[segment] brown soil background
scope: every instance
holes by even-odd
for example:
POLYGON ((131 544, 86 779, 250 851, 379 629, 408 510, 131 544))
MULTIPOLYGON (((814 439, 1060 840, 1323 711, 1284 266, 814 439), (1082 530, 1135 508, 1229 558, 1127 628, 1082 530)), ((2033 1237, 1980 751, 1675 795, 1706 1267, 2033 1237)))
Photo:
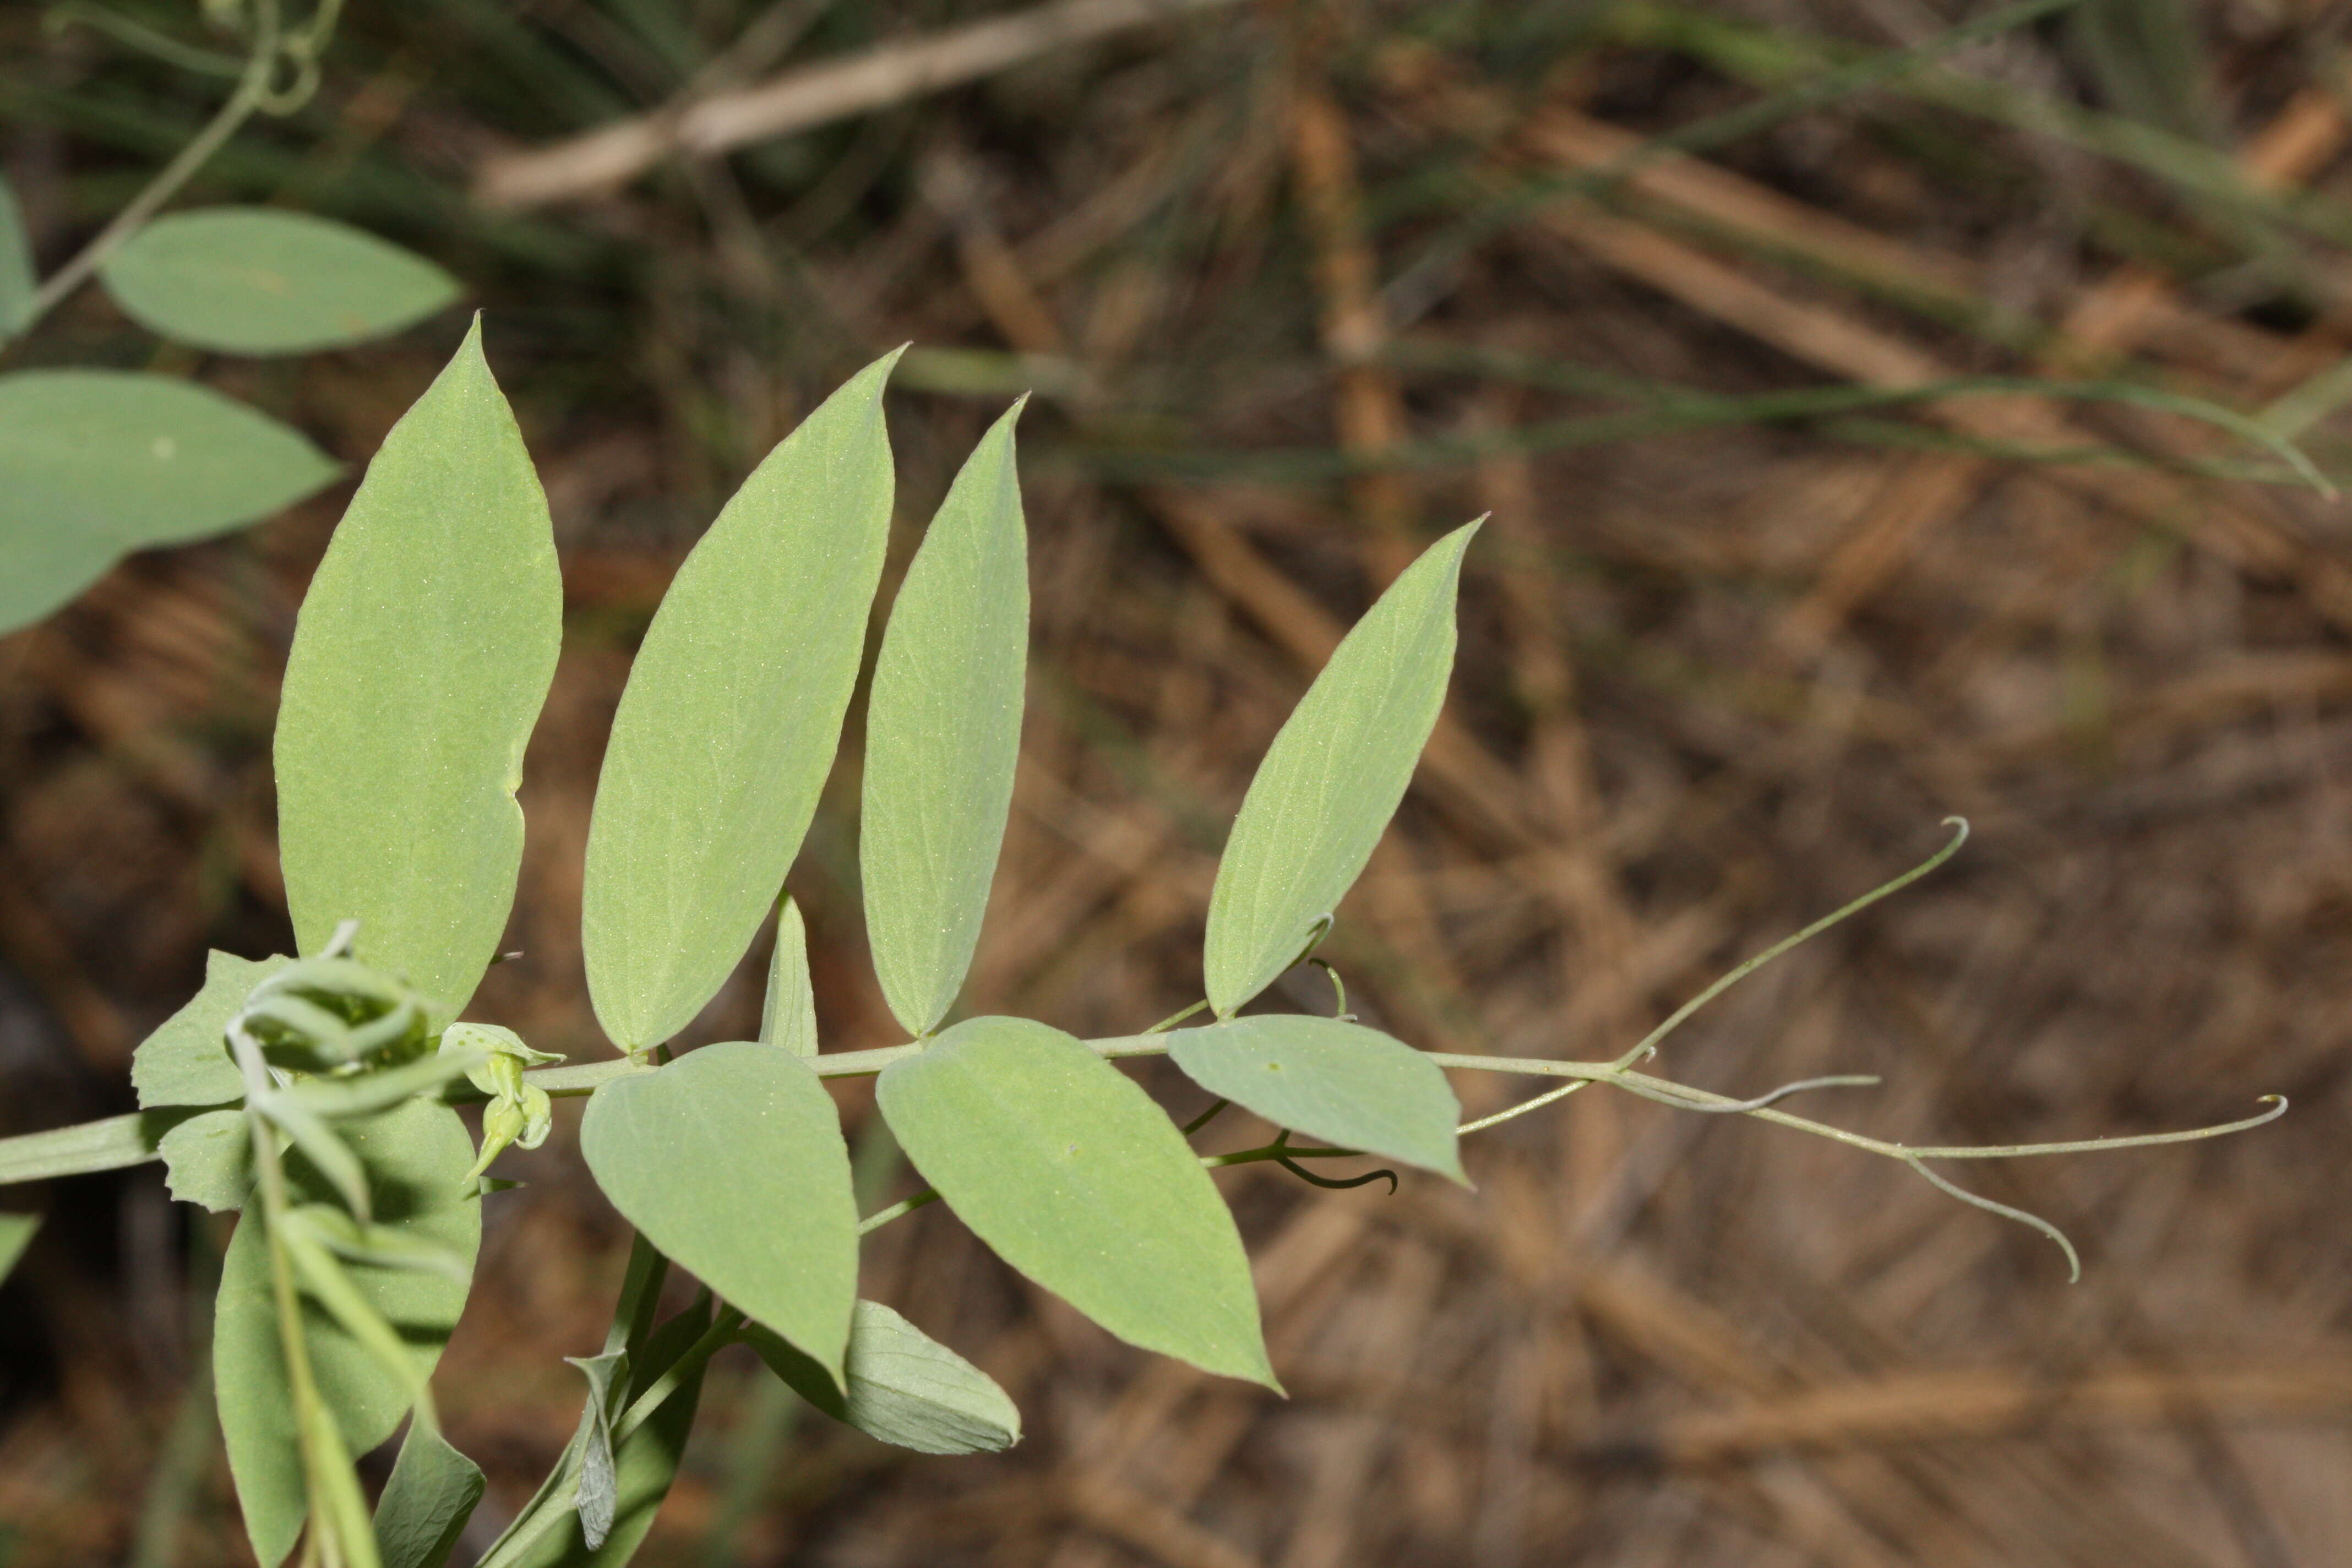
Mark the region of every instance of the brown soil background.
MULTIPOLYGON (((1609 5, 1241 5, 1050 52, 985 79, 530 212, 489 212, 467 195, 485 161, 658 105, 759 15, 775 36, 751 73, 939 31, 972 6, 453 1, 353 9, 311 108, 240 138, 193 199, 280 201, 357 221, 436 257, 467 282, 544 475, 566 561, 566 646, 523 788, 530 837, 510 946, 475 1009, 575 1058, 602 1054, 577 963, 578 871, 603 734, 635 642, 677 558, 751 462, 845 373, 898 342, 922 349, 890 406, 901 471, 894 579, 968 444, 1020 389, 1036 616, 1023 773, 969 1005, 1096 1034, 1134 1030, 1190 1001, 1215 851, 1255 760, 1330 643, 1408 550, 1479 511, 1449 719, 1329 948, 1366 1018, 1433 1049, 1605 1057, 1730 964, 1929 853, 1952 813, 1976 831, 1949 868, 1738 987, 1672 1039, 1660 1070, 1734 1095, 1841 1069, 1886 1077, 1794 1109, 1915 1144, 2058 1139, 2193 1127, 2294 1097, 2284 1122, 2218 1143, 1946 1169, 2066 1227, 2084 1252, 2079 1286, 2042 1237, 1945 1198, 1897 1165, 1773 1127, 1588 1092, 1473 1142, 1474 1195, 1432 1181, 1321 1194, 1258 1164, 1223 1177, 1252 1246, 1286 1402, 1130 1352, 995 1264, 940 1207, 877 1233, 866 1285, 1003 1381, 1029 1427, 1006 1456, 911 1460, 792 1406, 744 1361, 722 1360, 646 1564, 1480 1565, 2312 1565, 2352 1557, 2352 1168, 2344 1125, 2352 979, 2352 536, 2342 502, 2192 467, 2260 456, 2183 417, 2012 395, 1696 424, 1690 399, 1998 374, 2125 378, 2256 411, 2352 353, 2347 247, 2084 144, 1895 85, 1847 95, 1596 187, 1564 181, 1624 145, 1763 99, 1698 23, 1884 52, 1989 10, 1955 0, 1762 0, 1664 14, 1609 5)), ((124 1110, 128 1050, 195 986, 205 948, 282 950, 267 740, 293 612, 348 488, 238 537, 131 560, 67 613, 0 642, 0 1132, 124 1110)), ((0 1300, 0 1563, 247 1562, 201 1386, 200 1288, 223 1237, 171 1211, 154 1167, 9 1195, 51 1219, 0 1300)), ((2186 23, 2186 70, 2049 20, 1942 64, 2021 98, 2158 123, 2263 189, 2352 205, 2340 5, 2235 3, 2089 8, 2186 23)), ((578 1162, 572 1111, 492 1209, 476 1297, 440 1376, 453 1436, 490 1470, 493 1530, 566 1440, 626 1241, 578 1162)), ((202 118, 214 89, 21 7, 0 19, 1 152, 52 267, 202 118)), ((164 352, 87 290, 10 363, 158 364, 235 390, 358 465, 457 341, 459 311, 378 347, 279 363, 164 352)), ((890 1044, 857 912, 855 727, 792 886, 808 910, 826 1048, 890 1044)), ((752 1028, 764 940, 695 1036, 752 1028)), ((910 1180, 864 1137, 874 1202, 910 1180)), ((1496 1078, 1461 1086, 1475 1110, 1528 1091, 1496 1078)), ((1144 1074, 1183 1113, 1199 1093, 1144 1074)))

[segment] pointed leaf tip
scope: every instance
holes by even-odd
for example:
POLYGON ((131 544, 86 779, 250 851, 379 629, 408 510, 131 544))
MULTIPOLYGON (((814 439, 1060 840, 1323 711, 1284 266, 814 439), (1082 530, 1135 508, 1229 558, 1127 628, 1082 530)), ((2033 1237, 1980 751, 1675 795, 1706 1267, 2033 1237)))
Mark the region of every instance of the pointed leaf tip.
POLYGON ((1473 521, 1441 538, 1407 568, 1348 634, 1276 737, 1251 783, 1218 868, 1208 919, 1204 955, 1207 996, 1217 1017, 1229 1017, 1295 963, 1318 922, 1329 915, 1358 878, 1401 800, 1443 704, 1455 649, 1455 609, 1462 557, 1480 524, 1473 521))
POLYGON ((946 1016, 970 969, 999 855, 1018 763, 1029 625, 1026 539, 1018 480, 1014 427, 1021 409, 1017 404, 992 425, 961 468, 927 531, 891 611, 871 687, 861 821, 861 866, 872 950, 877 975, 893 1014, 910 1034, 923 1037, 946 1016))

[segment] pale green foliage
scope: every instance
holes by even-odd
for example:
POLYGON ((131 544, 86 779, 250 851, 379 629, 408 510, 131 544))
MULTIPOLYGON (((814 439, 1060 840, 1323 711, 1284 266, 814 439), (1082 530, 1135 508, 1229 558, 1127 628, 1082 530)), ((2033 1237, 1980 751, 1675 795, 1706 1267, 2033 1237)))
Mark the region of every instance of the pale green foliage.
POLYGON ((22 1257, 40 1225, 39 1216, 16 1214, 0 1214, 0 1281, 4 1281, 22 1257))
POLYGON ((664 1040, 692 1018, 731 973, 781 888, 830 768, 860 660, 887 532, 895 485, 880 400, 896 353, 854 376, 777 447, 739 489, 679 570, 640 647, 604 754, 586 854, 582 937, 592 998, 602 1026, 623 1047, 637 1051, 664 1040))
POLYGON ((37 287, 34 260, 19 207, 8 181, 0 175, 0 343, 4 343, 27 321, 37 287))
POLYGON ((289 910, 303 950, 320 947, 341 921, 360 921, 359 957, 407 979, 446 1021, 464 1006, 497 949, 511 905, 524 829, 515 799, 524 746, 551 682, 561 637, 561 583, 546 502, 511 413, 482 354, 478 321, 450 364, 386 437, 335 534, 303 604, 289 660, 275 744, 280 838, 289 910))
POLYGON ((796 902, 788 896, 780 904, 777 930, 764 998, 760 1040, 802 1058, 814 1057, 818 1049, 814 999, 809 967, 805 924, 796 902))
POLYGON ((839 1377, 856 1295, 856 1224, 848 1163, 832 1097, 801 1059, 753 1042, 728 1042, 696 1050, 656 1071, 609 1082, 592 1097, 581 1128, 582 1151, 605 1195, 651 1242, 758 1322, 774 1330, 839 1377))
POLYGON ((900 1026, 919 1037, 947 1016, 971 963, 1002 842, 1019 752, 1029 615, 1025 537, 1013 448, 1017 403, 982 438, 961 468, 926 534, 895 603, 877 663, 868 710, 861 821, 861 868, 870 946, 882 991, 900 1026))
POLYGON ((1209 911, 1204 953, 1207 997, 1217 1016, 1229 1017, 1291 965, 1360 874, 1401 799, 1444 700, 1455 646, 1454 605, 1461 557, 1477 526, 1475 522, 1447 534, 1412 563, 1348 634, 1275 739, 1251 784, 1219 865, 1209 911))
POLYGON ((291 962, 281 955, 253 962, 215 950, 208 953, 205 984, 197 994, 155 1029, 135 1050, 130 1073, 142 1109, 174 1106, 216 1106, 237 1100, 243 1094, 242 1079, 223 1042, 224 1029, 258 984, 291 962))
POLYGON ((165 1131, 157 1147, 165 1165, 168 1190, 176 1201, 194 1204, 213 1212, 227 1212, 242 1208, 254 1181, 250 1142, 245 1112, 237 1107, 207 1110, 165 1131))
POLYGON ((442 268, 365 232, 317 216, 269 208, 218 206, 172 215, 150 222, 103 263, 100 273, 109 292, 130 317, 163 336, 203 349, 240 354, 289 354, 344 346, 395 332, 446 307, 459 296, 458 285, 442 268))
MULTIPOLYGON (((619 1568, 635 1554, 674 1479, 695 1418, 703 1375, 698 1365, 644 1424, 620 1439, 614 1452, 612 1520, 600 1547, 587 1545, 577 1512, 563 1512, 541 1536, 511 1557, 496 1560, 499 1568, 619 1568)), ((661 1326, 633 1355, 631 1375, 621 1403, 632 1402, 674 1364, 711 1322, 708 1305, 698 1303, 661 1326)))
POLYGON ((205 388, 160 375, 101 370, 34 370, 0 374, 0 633, 32 622, 78 594, 122 555, 142 548, 197 539, 256 521, 316 490, 336 476, 336 466, 298 432, 205 388))
POLYGON ((835 1389, 824 1370, 774 1334, 755 1329, 744 1335, 772 1372, 819 1409, 880 1441, 927 1454, 958 1454, 1001 1451, 1018 1442, 1022 1431, 1018 1410, 999 1385, 961 1356, 934 1341, 887 1305, 861 1299, 856 1303, 841 1388, 835 1389))
POLYGON ((409 1428, 373 1515, 374 1531, 383 1568, 443 1568, 485 1489, 484 1473, 430 1426, 417 1422, 409 1428))
POLYGON ((1123 1340, 1220 1373, 1278 1386, 1265 1357, 1246 1257, 1225 1204, 1183 1137, 1139 1086, 1084 1044, 1044 1024, 1011 1017, 982 1017, 957 1024, 919 1054, 892 1063, 880 1076, 877 1098, 891 1130, 916 1167, 972 1230, 1006 1261, 1123 1340))
MULTIPOLYGON (((249 1538, 262 1568, 275 1568, 292 1547, 308 1510, 291 1397, 280 1346, 263 1227, 250 1216, 239 1225, 224 1260, 215 1317, 214 1368, 221 1423, 249 1538)), ((420 1100, 339 1129, 366 1169, 378 1222, 471 1263, 479 1238, 480 1206, 461 1195, 457 1178, 472 1159, 472 1145, 454 1110, 420 1100)), ((350 1451, 363 1454, 387 1438, 411 1405, 409 1382, 382 1364, 330 1314, 310 1308, 304 1317, 312 1363, 322 1395, 350 1451)), ((430 1371, 463 1309, 467 1285, 432 1270, 354 1265, 347 1270, 364 1298, 405 1340, 419 1373, 430 1371)), ((298 1159, 287 1162, 298 1194, 317 1202, 333 1195, 298 1159)))
POLYGON ((1423 1053, 1377 1031, 1347 1021, 1295 1015, 1264 1015, 1170 1034, 1170 1058, 1199 1086, 1280 1126, 1323 1139, 1336 1145, 1412 1163, 1467 1184, 1456 1150, 1459 1104, 1441 1068, 1423 1053))

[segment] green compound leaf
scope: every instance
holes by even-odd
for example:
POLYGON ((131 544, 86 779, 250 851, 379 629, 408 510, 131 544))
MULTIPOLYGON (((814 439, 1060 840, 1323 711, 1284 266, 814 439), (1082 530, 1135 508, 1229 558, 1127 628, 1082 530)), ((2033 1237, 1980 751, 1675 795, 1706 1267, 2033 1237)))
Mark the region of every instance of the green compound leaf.
POLYGON ((1204 958, 1207 996, 1217 1017, 1229 1017, 1292 964, 1359 876, 1398 805, 1443 703, 1455 647, 1454 607, 1461 557, 1478 524, 1475 521, 1442 538, 1407 569, 1346 637, 1276 736, 1250 785, 1218 868, 1208 917, 1204 958))
POLYGON ((208 952, 205 983, 198 994, 162 1024, 134 1050, 131 1076, 141 1108, 226 1105, 243 1099, 243 1079, 225 1044, 225 1028, 257 984, 293 960, 280 955, 252 962, 215 950, 208 952))
POLYGON ((877 1083, 878 1104, 907 1155, 963 1221, 1008 1263, 1125 1341, 1216 1373, 1278 1387, 1266 1359, 1248 1262, 1229 1211, 1190 1145, 1140 1088, 1083 1043, 1046 1025, 1013 1017, 982 1017, 957 1024, 919 1054, 890 1063, 877 1083))
POLYGON ((355 227, 318 216, 271 208, 221 206, 165 216, 147 225, 104 262, 100 270, 105 288, 129 316, 162 336, 202 349, 241 354, 291 354, 344 346, 394 333, 448 306, 460 295, 457 281, 434 263, 355 227))
POLYGON ((215 534, 266 517, 318 489, 336 477, 337 467, 299 433, 217 393, 170 377, 113 370, 23 371, 0 376, 0 634, 31 623, 73 598, 129 552, 215 534))
MULTIPOLYGON (((648 1419, 619 1442, 614 1452, 612 1517, 600 1547, 588 1545, 578 1511, 565 1509, 550 1515, 551 1528, 513 1559, 512 1568, 623 1568, 636 1552, 673 1481, 695 1419, 704 1372, 699 1366, 686 1377, 648 1419)), ((667 1372, 711 1323, 709 1304, 698 1303, 661 1325, 633 1355, 628 1386, 620 1403, 625 1408, 667 1372)), ((575 1446, 586 1440, 595 1411, 585 1407, 575 1446)))
POLYGON ((290 914, 303 952, 321 949, 341 920, 360 921, 356 956, 405 979, 436 1006, 436 1027, 463 1009, 496 950, 510 910, 524 833, 515 796, 525 743, 551 684, 561 637, 561 581, 546 501, 510 410, 483 356, 478 321, 449 364, 387 436, 338 528, 302 605, 289 660, 275 743, 281 849, 290 914))
POLYGON ((857 1226, 848 1159, 834 1102, 819 1079, 795 1056, 752 1042, 726 1042, 695 1050, 654 1072, 608 1081, 592 1096, 582 1123, 582 1152, 605 1196, 653 1245, 753 1320, 773 1330, 838 1376, 856 1297, 857 1226))
POLYGON ((874 961, 884 994, 899 1024, 918 1037, 935 1028, 954 1002, 972 959, 1003 835, 1019 752, 1029 615, 1025 537, 1013 448, 1018 403, 983 437, 959 473, 916 555, 895 603, 876 666, 868 711, 860 833, 864 897, 874 961))
MULTIPOLYGON (((278 1334, 267 1239, 255 1214, 241 1219, 225 1258, 216 1302, 214 1365, 220 1419, 246 1527, 260 1568, 278 1568, 302 1530, 306 1506, 294 1412, 278 1334)), ((376 1223, 471 1264, 479 1240, 480 1205, 461 1192, 458 1178, 473 1159, 472 1143, 454 1110, 413 1100, 373 1119, 341 1124, 341 1132, 367 1171, 376 1223)), ((315 1376, 350 1452, 362 1455, 388 1438, 411 1404, 409 1387, 317 1303, 305 1301, 304 1316, 315 1376)), ((419 1376, 429 1373, 465 1306, 467 1285, 436 1271, 353 1264, 346 1271, 362 1297, 402 1337, 415 1358, 419 1376)), ((332 1190, 298 1156, 288 1157, 288 1173, 297 1202, 332 1201, 332 1190)))
POLYGON ((821 1368, 772 1333, 754 1328, 744 1336, 776 1375, 824 1413, 885 1443, 926 1454, 960 1454, 1003 1451, 1020 1441, 1020 1413, 998 1384, 954 1352, 932 1340, 891 1308, 861 1299, 856 1306, 842 1387, 837 1390, 821 1368))
POLYGON ((30 315, 39 283, 20 208, 5 176, 0 176, 0 343, 4 343, 25 326, 30 315))
POLYGON ((41 1223, 41 1216, 17 1214, 0 1214, 0 1281, 5 1281, 23 1255, 41 1223))
POLYGON ((228 1108, 206 1110, 164 1131, 157 1149, 166 1167, 167 1187, 174 1200, 198 1205, 215 1213, 241 1209, 255 1179, 247 1120, 241 1109, 228 1108))
POLYGON ((795 901, 788 896, 782 900, 763 1007, 760 1041, 803 1058, 814 1057, 819 1049, 804 921, 795 901))
POLYGON ((1385 1034, 1340 1019, 1270 1014, 1169 1034, 1171 1059, 1200 1087, 1284 1127, 1345 1147, 1411 1163, 1468 1184, 1459 1162, 1455 1129, 1460 1118, 1460 1105, 1442 1069, 1424 1054, 1385 1034))
POLYGON ((375 1510, 373 1525, 383 1568, 444 1568, 486 1488, 482 1470, 427 1424, 413 1421, 375 1510))
POLYGON ((845 383, 770 454, 725 508, 679 570, 640 647, 604 754, 586 853, 582 939, 597 1018, 614 1041, 632 1052, 656 1044, 685 1026, 726 981, 782 887, 833 761, 859 663, 890 521, 894 478, 880 401, 896 353, 845 383))

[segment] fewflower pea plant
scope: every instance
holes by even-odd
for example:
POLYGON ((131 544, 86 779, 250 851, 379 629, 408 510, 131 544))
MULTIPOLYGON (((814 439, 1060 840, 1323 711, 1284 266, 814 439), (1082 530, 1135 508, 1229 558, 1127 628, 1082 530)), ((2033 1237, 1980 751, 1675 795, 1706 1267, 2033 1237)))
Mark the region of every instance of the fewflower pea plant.
POLYGON ((163 1160, 178 1198, 242 1214, 219 1284, 214 1357, 221 1426, 256 1557, 341 1568, 439 1568, 482 1492, 482 1474, 440 1435, 429 1374, 465 1304, 491 1160, 547 1136, 554 1097, 586 1097, 579 1134, 590 1171, 637 1237, 606 1342, 577 1365, 587 1393, 573 1440, 482 1568, 625 1563, 642 1539, 677 1468, 709 1354, 741 1341, 814 1405, 882 1440, 933 1454, 999 1450, 1019 1438, 1018 1411, 980 1370, 856 1288, 860 1236, 937 1198, 1009 1264, 1124 1340, 1215 1373, 1275 1387, 1242 1241, 1210 1171, 1263 1160, 1328 1186, 1311 1163, 1364 1154, 1465 1182, 1458 1138, 1598 1081, 1690 1110, 1748 1113, 1899 1160, 1944 1190, 2065 1238, 2039 1219, 1961 1192, 1925 1162, 2173 1142, 2256 1124, 2064 1145, 1909 1149, 1789 1115, 1771 1103, 1822 1079, 1740 1102, 1637 1071, 1666 1033, 1743 973, 1938 865, 1960 842, 1724 977, 1613 1062, 1442 1056, 1339 1016, 1242 1012, 1316 947, 1402 796, 1451 676, 1457 578, 1475 522, 1432 544, 1349 633, 1271 744, 1234 821, 1208 908, 1202 1002, 1141 1034, 1083 1041, 1040 1020, 954 1016, 1000 850, 1019 743, 1029 607, 1013 407, 979 442, 932 521, 891 609, 870 689, 860 844, 867 923, 881 990, 908 1044, 821 1052, 799 911, 780 895, 836 751, 883 561, 895 487, 882 401, 896 353, 852 377, 759 465, 685 562, 644 639, 614 723, 586 847, 583 940, 592 1004, 619 1056, 567 1065, 495 1025, 459 1021, 507 924, 522 845, 520 763, 558 655, 559 569, 541 488, 476 331, 387 437, 343 517, 300 612, 276 734, 281 850, 299 959, 212 956, 204 990, 136 1052, 137 1115, 0 1142, 0 1182, 163 1160), (877 1106, 929 1189, 861 1218, 829 1078, 878 1074, 877 1106), (760 1037, 668 1055, 667 1043, 718 993, 773 910, 778 923, 760 1037), (1549 1091, 1464 1127, 1449 1068, 1549 1077, 1549 1091), (1116 1064, 1163 1053, 1215 1102, 1181 1129, 1116 1064), (1282 1130, 1266 1146, 1203 1157, 1191 1137, 1229 1104, 1282 1130), (407 1437, 372 1509, 352 1467, 407 1419, 407 1437), (661 1285, 675 1266, 700 1282, 691 1307, 657 1321, 661 1285), (453 1107, 483 1103, 478 1149, 453 1107))

